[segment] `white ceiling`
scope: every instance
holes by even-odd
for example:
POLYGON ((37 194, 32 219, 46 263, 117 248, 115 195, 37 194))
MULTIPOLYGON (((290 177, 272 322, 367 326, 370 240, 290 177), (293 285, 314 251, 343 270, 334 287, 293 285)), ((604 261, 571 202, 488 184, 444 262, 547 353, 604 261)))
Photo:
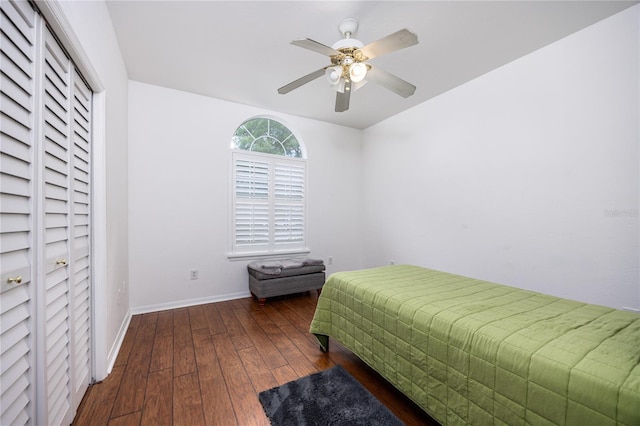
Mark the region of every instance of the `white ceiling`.
POLYGON ((357 128, 363 129, 618 12, 638 1, 290 1, 128 1, 108 0, 107 4, 130 79, 147 83, 357 128), (420 44, 371 60, 371 63, 408 81, 417 86, 416 94, 405 99, 373 83, 368 84, 352 94, 350 109, 342 113, 334 112, 335 94, 323 77, 284 95, 277 94, 277 88, 330 63, 328 57, 290 44, 294 38, 309 38, 330 46, 341 37, 338 26, 346 16, 359 19, 360 27, 355 37, 366 44, 406 27, 417 34, 420 44))

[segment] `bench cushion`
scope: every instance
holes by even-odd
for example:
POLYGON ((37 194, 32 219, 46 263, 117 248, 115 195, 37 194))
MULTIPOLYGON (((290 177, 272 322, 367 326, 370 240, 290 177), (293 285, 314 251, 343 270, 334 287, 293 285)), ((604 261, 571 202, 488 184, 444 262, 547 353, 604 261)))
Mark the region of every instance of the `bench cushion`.
POLYGON ((325 265, 321 259, 314 259, 305 258, 301 259, 291 259, 272 261, 256 261, 252 262, 247 266, 250 275, 259 280, 266 280, 294 276, 304 275, 321 272, 325 270, 325 265))

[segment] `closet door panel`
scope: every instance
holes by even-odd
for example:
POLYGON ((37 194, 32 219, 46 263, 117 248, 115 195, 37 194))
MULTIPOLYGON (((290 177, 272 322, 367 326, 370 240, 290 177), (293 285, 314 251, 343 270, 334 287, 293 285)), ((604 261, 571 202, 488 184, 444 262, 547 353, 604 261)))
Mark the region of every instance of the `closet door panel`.
POLYGON ((42 193, 44 284, 44 346, 46 350, 43 356, 45 361, 44 370, 46 409, 46 418, 41 420, 48 424, 56 425, 70 422, 70 378, 69 269, 69 225, 70 193, 69 189, 71 77, 69 60, 47 28, 44 38, 45 43, 43 68, 44 76, 44 88, 42 126, 43 130, 42 148, 42 193))
POLYGON ((34 354, 33 312, 34 308, 31 276, 33 264, 33 182, 32 178, 34 155, 34 116, 36 15, 30 5, 23 1, 11 2, 1 1, 0 9, 0 105, 0 262, 2 266, 0 274, 0 407, 0 424, 6 425, 34 423, 35 411, 34 397, 35 393, 34 354))
POLYGON ((71 326, 72 398, 74 413, 77 408, 91 380, 91 335, 90 324, 91 254, 90 187, 91 109, 92 93, 75 69, 73 73, 72 96, 71 168, 71 266, 71 326))

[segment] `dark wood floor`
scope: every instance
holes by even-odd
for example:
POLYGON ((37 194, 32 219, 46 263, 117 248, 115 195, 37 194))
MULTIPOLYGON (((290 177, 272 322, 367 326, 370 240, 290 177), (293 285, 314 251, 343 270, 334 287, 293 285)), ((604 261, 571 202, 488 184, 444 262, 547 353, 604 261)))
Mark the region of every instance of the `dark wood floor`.
POLYGON ((340 364, 402 420, 408 425, 437 425, 425 413, 351 353, 332 340, 330 352, 322 354, 314 337, 308 331, 317 300, 316 294, 303 294, 269 300, 263 308, 249 298, 133 316, 112 373, 102 382, 91 386, 85 396, 74 421, 75 425, 269 425, 257 396, 259 392, 340 364))

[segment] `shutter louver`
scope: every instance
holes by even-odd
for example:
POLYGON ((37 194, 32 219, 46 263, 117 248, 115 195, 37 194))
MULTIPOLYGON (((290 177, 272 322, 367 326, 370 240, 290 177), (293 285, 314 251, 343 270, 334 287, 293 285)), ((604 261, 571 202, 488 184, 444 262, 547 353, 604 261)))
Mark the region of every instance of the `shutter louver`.
POLYGON ((264 162, 240 160, 236 160, 236 197, 243 198, 260 199, 262 198, 267 199, 269 194, 269 164, 264 162))
POLYGON ((269 242, 269 207, 267 203, 260 204, 258 203, 251 203, 237 202, 236 207, 236 244, 239 246, 254 246, 267 245, 269 242))
POLYGON ((0 278, 0 380, 1 384, 0 407, 0 424, 5 425, 34 423, 35 405, 31 402, 35 393, 35 374, 31 366, 35 358, 32 311, 34 303, 31 299, 33 243, 33 185, 32 178, 34 134, 35 48, 35 12, 26 1, 1 1, 0 6, 0 25, 2 29, 0 36, 0 97, 0 263, 2 267, 0 278), (7 281, 21 276, 21 283, 7 281))

